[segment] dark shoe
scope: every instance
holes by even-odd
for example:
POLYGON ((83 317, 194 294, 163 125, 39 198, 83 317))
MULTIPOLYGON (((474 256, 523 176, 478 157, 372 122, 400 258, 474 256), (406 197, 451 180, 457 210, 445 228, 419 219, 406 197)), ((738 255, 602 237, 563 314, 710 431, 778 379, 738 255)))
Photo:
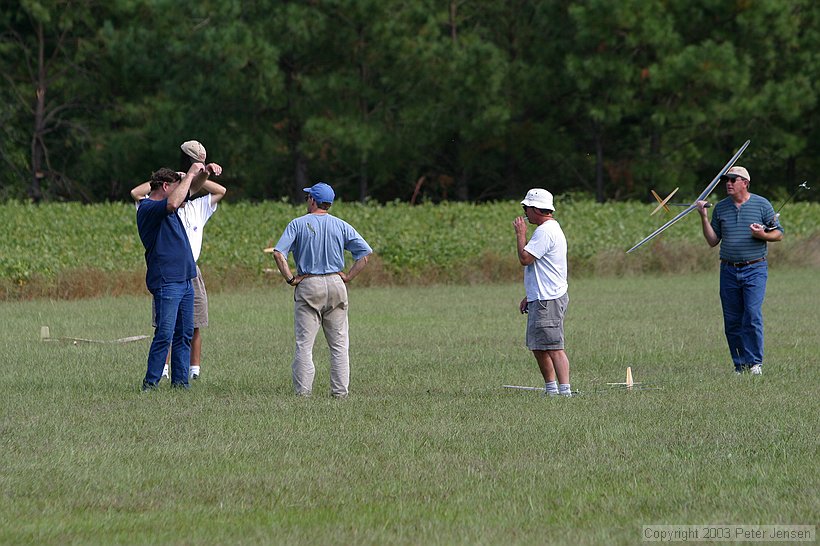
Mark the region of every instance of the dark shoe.
POLYGON ((188 384, 181 383, 177 382, 179 383, 172 383, 171 386, 172 389, 182 389, 186 390, 190 389, 190 385, 188 384))
POLYGON ((159 389, 158 384, 152 384, 144 381, 141 388, 142 392, 146 392, 155 391, 159 389))

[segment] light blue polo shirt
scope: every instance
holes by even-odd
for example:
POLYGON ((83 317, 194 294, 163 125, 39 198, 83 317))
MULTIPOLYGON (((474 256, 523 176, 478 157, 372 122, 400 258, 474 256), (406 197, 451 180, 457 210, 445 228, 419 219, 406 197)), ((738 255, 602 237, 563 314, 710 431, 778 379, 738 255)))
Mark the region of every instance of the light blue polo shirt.
MULTIPOLYGON (((742 262, 755 260, 767 256, 767 242, 756 238, 751 235, 750 225, 754 223, 769 225, 775 217, 774 209, 768 200, 756 194, 750 194, 749 199, 738 208, 730 197, 725 198, 716 204, 711 221, 711 225, 720 241, 720 259, 732 262, 742 262)), ((778 230, 783 231, 782 227, 776 226, 778 230)))
POLYGON ((291 221, 275 246, 276 250, 286 256, 292 251, 297 266, 298 274, 307 274, 320 275, 345 271, 344 250, 351 252, 354 260, 358 260, 370 254, 373 250, 350 224, 329 214, 307 214, 291 221))

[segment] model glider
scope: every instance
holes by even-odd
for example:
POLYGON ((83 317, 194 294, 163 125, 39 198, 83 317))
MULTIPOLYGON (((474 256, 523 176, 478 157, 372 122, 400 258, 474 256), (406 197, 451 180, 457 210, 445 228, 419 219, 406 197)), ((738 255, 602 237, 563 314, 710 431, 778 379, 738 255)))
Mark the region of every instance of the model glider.
POLYGON ((629 389, 636 385, 640 385, 640 383, 633 381, 633 377, 631 367, 626 367, 626 378, 625 382, 607 383, 607 385, 612 386, 624 386, 629 389))
POLYGON ((681 212, 665 224, 646 237, 626 252, 630 253, 657 236, 697 208, 697 202, 706 199, 719 182, 721 178, 735 163, 751 142, 747 140, 715 177, 706 187, 696 199, 681 212))
POLYGON ((42 326, 40 332, 40 339, 44 342, 69 342, 75 345, 80 343, 99 344, 120 344, 143 340, 149 337, 146 335, 138 335, 121 338, 113 340, 98 340, 63 336, 57 337, 51 337, 49 326, 42 326))
POLYGON ((802 189, 808 190, 812 189, 807 185, 808 181, 806 180, 796 188, 796 189, 780 206, 777 210, 771 222, 767 226, 764 231, 769 232, 779 228, 779 224, 780 212, 785 205, 802 189))

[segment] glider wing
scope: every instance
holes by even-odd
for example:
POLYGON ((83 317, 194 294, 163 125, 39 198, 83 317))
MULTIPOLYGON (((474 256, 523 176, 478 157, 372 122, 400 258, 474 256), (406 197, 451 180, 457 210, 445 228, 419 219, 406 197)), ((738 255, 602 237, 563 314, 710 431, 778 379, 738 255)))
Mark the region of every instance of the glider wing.
POLYGON ((627 253, 630 253, 635 250, 661 233, 697 208, 697 201, 705 199, 712 191, 719 182, 721 177, 730 169, 743 153, 750 143, 748 139, 709 184, 693 202, 679 214, 628 250, 627 253))

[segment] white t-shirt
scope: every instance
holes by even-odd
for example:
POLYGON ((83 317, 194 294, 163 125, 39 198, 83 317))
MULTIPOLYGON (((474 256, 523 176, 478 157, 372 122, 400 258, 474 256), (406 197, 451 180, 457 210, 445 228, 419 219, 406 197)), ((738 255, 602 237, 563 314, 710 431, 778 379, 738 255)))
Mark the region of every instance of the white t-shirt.
POLYGON ((210 193, 201 197, 185 202, 184 206, 177 209, 177 213, 183 224, 191 246, 194 261, 197 262, 201 252, 204 226, 216 210, 218 203, 212 203, 210 193))
MULTIPOLYGON (((212 203, 210 193, 201 197, 186 202, 177 210, 177 214, 182 222, 192 250, 192 254, 195 262, 198 261, 201 251, 204 227, 209 219, 217 209, 218 203, 212 203)), ((139 210, 140 201, 134 204, 139 210)))
POLYGON ((527 301, 546 300, 551 300, 559 298, 565 294, 568 288, 567 275, 567 243, 563 232, 557 221, 549 220, 536 228, 532 237, 523 249, 536 258, 533 263, 525 267, 524 279, 527 301))

